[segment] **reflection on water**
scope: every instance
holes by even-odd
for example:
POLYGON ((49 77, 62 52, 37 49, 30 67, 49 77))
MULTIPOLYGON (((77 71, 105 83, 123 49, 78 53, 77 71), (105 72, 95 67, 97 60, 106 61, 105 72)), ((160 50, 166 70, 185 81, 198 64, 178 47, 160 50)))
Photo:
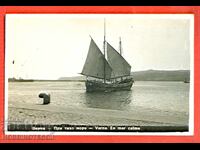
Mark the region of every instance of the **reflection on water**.
POLYGON ((110 109, 123 110, 127 108, 133 99, 132 96, 132 91, 117 91, 115 92, 110 93, 102 92, 95 92, 91 93, 85 92, 84 98, 85 100, 85 105, 88 107, 93 108, 110 109))
POLYGON ((133 86, 131 91, 119 91, 107 93, 86 93, 85 86, 84 82, 9 82, 8 99, 9 103, 13 101, 14 102, 19 102, 26 103, 37 104, 40 99, 37 94, 41 91, 46 91, 51 94, 51 103, 48 105, 53 105, 65 107, 89 108, 112 109, 116 110, 135 111, 138 107, 140 110, 147 109, 155 109, 165 111, 175 111, 189 113, 189 85, 182 82, 164 82, 142 81, 137 81, 133 86))
POLYGON ((120 91, 105 93, 104 92, 98 93, 87 93, 85 89, 85 83, 81 82, 9 82, 8 93, 8 106, 15 107, 26 108, 22 111, 26 111, 27 113, 19 113, 27 119, 26 116, 32 118, 34 114, 39 121, 45 121, 44 117, 38 117, 38 115, 45 113, 50 114, 50 116, 45 118, 55 121, 61 120, 67 122, 70 117, 73 123, 87 122, 87 124, 107 124, 107 120, 111 124, 130 124, 140 122, 139 120, 145 120, 157 122, 177 122, 177 124, 188 124, 189 104, 189 85, 182 82, 156 82, 138 81, 133 86, 131 91, 120 91), (39 91, 45 91, 51 94, 51 103, 47 105, 43 105, 39 106, 41 100, 38 96, 39 91), (30 108, 33 110, 39 108, 45 109, 35 114, 30 111, 30 115, 28 115, 30 108), (55 113, 51 114, 51 109, 55 109, 55 113), (70 115, 66 117, 65 111, 70 115), (97 108, 95 109, 89 109, 91 108, 97 108), (95 113, 94 115, 90 113, 95 113), (27 105, 28 109, 26 109, 27 105))

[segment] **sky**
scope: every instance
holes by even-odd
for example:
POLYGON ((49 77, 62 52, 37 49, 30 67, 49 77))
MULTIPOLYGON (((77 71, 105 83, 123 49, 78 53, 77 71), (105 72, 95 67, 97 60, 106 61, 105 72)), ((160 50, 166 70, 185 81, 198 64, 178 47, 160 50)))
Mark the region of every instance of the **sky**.
POLYGON ((117 50, 119 50, 119 37, 121 37, 122 43, 122 54, 131 66, 131 71, 137 71, 153 69, 156 70, 183 70, 190 69, 191 63, 191 57, 193 49, 193 15, 185 14, 173 14, 169 15, 159 14, 77 14, 6 14, 6 68, 8 77, 22 78, 27 79, 57 79, 60 77, 64 77, 79 76, 85 62, 89 47, 91 35, 99 48, 103 51, 104 17, 106 21, 106 40, 117 50))

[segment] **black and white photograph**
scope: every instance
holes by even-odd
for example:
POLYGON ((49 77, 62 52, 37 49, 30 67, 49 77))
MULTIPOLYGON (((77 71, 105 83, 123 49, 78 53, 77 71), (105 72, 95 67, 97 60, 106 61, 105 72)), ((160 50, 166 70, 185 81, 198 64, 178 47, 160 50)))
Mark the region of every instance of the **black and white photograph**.
POLYGON ((12 133, 45 133, 52 132, 56 134, 105 134, 133 135, 136 134, 168 134, 172 135, 181 134, 193 134, 194 117, 193 102, 193 90, 194 32, 194 15, 190 14, 7 14, 5 18, 5 127, 7 132, 12 133))

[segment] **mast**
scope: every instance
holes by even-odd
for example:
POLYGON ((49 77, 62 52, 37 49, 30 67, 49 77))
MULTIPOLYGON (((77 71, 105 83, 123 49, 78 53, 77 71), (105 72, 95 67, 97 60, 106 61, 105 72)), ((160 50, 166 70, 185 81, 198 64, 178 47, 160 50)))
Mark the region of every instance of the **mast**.
MULTIPOLYGON (((119 46, 120 54, 122 57, 122 52, 121 41, 121 37, 119 37, 119 46)), ((123 77, 120 78, 122 82, 123 78, 123 77)))
POLYGON ((105 58, 106 45, 106 32, 105 21, 105 17, 104 20, 104 39, 103 46, 104 54, 103 54, 105 59, 104 60, 104 83, 106 83, 106 79, 105 75, 106 69, 105 71, 106 65, 105 67, 106 63, 105 65, 106 61, 105 63, 106 57, 105 58))
POLYGON ((120 55, 122 55, 122 51, 121 42, 121 37, 119 37, 119 45, 120 55))

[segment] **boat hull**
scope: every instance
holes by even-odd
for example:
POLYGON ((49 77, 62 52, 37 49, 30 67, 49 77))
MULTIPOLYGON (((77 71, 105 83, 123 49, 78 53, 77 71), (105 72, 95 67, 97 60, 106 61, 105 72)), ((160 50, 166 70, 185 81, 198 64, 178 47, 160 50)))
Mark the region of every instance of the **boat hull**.
POLYGON ((132 85, 134 81, 132 80, 131 80, 124 82, 124 81, 116 83, 104 83, 92 81, 87 80, 85 83, 86 85, 86 91, 89 92, 107 92, 118 91, 131 90, 132 85))

